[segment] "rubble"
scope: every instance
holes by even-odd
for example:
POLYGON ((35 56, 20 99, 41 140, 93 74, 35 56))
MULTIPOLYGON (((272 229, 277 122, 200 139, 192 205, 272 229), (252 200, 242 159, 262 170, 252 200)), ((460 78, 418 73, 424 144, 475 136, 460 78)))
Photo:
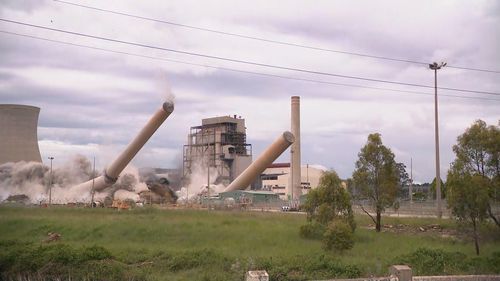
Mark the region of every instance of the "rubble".
POLYGON ((30 199, 27 195, 23 194, 17 194, 15 195, 10 195, 6 200, 5 198, 5 202, 10 203, 16 203, 25 204, 29 204, 30 200, 30 199))
POLYGON ((43 240, 44 243, 48 243, 58 241, 62 238, 61 234, 54 232, 48 232, 47 236, 48 236, 47 238, 43 240))

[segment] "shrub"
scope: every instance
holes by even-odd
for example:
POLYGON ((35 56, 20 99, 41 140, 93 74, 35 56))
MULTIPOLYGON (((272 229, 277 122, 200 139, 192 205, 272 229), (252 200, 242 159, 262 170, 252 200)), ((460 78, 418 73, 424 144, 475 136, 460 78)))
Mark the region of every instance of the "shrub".
POLYGON ((81 261, 98 260, 110 259, 112 256, 110 252, 106 249, 102 247, 98 246, 93 246, 89 247, 86 247, 81 250, 80 257, 81 261))
POLYGON ((325 233, 325 227, 321 224, 314 221, 310 222, 306 224, 301 226, 299 230, 299 233, 302 238, 311 239, 321 239, 323 236, 324 231, 325 233))
POLYGON ((330 222, 326 230, 323 235, 323 245, 325 249, 329 250, 334 249, 340 251, 351 249, 354 245, 354 237, 352 229, 349 224, 341 220, 334 220, 330 222))
POLYGON ((5 241, 0 244, 1 251, 0 252, 0 272, 5 273, 0 278, 18 274, 38 274, 42 269, 44 276, 55 276, 64 275, 71 271, 75 270, 90 261, 98 261, 108 259, 112 257, 109 251, 102 247, 96 246, 78 248, 74 248, 68 245, 64 244, 39 245, 32 243, 23 243, 16 241, 5 241))
POLYGON ((469 267, 469 272, 473 274, 499 274, 500 272, 500 252, 493 252, 493 254, 489 257, 475 257, 471 259, 468 263, 469 267))
POLYGON ((415 275, 432 275, 455 274, 468 271, 467 258, 465 254, 458 252, 447 252, 440 249, 418 248, 417 250, 409 254, 397 258, 397 263, 403 263, 409 265, 415 271, 415 275))
POLYGON ((343 187, 342 182, 335 171, 329 171, 323 173, 317 188, 310 191, 307 195, 303 208, 307 213, 307 221, 315 221, 326 226, 331 221, 335 219, 343 219, 348 223, 354 232, 356 225, 354 219, 354 214, 352 210, 352 205, 350 195, 343 187))
POLYGON ((203 250, 181 252, 174 255, 168 257, 167 264, 167 268, 171 271, 175 272, 178 271, 191 269, 199 267, 217 266, 221 268, 230 268, 230 261, 219 253, 209 249, 201 249, 203 250))
POLYGON ((265 269, 269 274, 271 280, 288 280, 312 280, 338 278, 357 278, 361 276, 361 269, 355 265, 344 264, 334 258, 319 254, 321 255, 307 256, 295 256, 284 258, 263 258, 257 259, 256 266, 261 269, 265 269))

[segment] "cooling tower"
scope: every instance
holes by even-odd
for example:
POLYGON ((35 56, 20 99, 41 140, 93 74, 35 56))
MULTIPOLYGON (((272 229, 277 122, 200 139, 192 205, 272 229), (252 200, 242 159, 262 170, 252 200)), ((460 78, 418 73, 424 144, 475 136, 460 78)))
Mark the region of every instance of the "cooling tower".
POLYGON ((32 106, 8 104, 0 104, 0 164, 9 162, 30 161, 42 162, 38 145, 37 130, 38 119, 40 108, 32 106))

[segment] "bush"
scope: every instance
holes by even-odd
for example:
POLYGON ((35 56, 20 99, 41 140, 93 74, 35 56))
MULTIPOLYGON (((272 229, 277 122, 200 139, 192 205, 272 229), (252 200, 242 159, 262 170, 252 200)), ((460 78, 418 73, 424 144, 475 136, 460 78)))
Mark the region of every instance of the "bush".
POLYGON ((473 274, 499 274, 500 272, 500 252, 493 252, 492 256, 490 257, 475 257, 471 259, 468 263, 469 267, 469 272, 473 274))
POLYGON ((216 266, 221 269, 230 267, 230 261, 219 253, 209 249, 201 249, 203 250, 181 252, 174 255, 168 257, 166 266, 169 270, 174 272, 183 270, 187 270, 200 267, 205 267, 216 266))
POLYGON ((432 275, 455 274, 468 271, 467 258, 465 254, 458 252, 447 252, 440 249, 418 248, 417 250, 407 255, 397 258, 397 263, 401 263, 409 265, 414 271, 416 275, 432 275))
POLYGON ((112 256, 110 252, 106 249, 102 247, 98 246, 93 246, 89 247, 86 247, 81 250, 80 257, 81 261, 98 260, 110 259, 112 256))
POLYGON ((323 245, 325 249, 329 250, 334 249, 340 251, 344 251, 350 249, 354 246, 354 237, 352 229, 349 224, 341 220, 334 220, 330 222, 326 230, 323 235, 323 245))
POLYGON ((325 226, 335 219, 343 219, 348 223, 354 232, 356 225, 354 219, 354 214, 352 210, 352 205, 350 195, 343 187, 342 182, 335 171, 329 171, 323 173, 317 188, 310 191, 307 195, 303 208, 307 213, 307 221, 315 221, 325 226))
POLYGON ((270 275, 270 279, 279 281, 284 280, 288 281, 293 280, 311 280, 338 278, 357 278, 361 276, 361 271, 359 267, 355 265, 344 264, 334 258, 319 254, 321 255, 307 256, 296 256, 285 258, 263 258, 257 259, 256 266, 258 268, 266 270, 270 275))
POLYGON ((0 272, 5 273, 3 277, 12 276, 19 274, 26 274, 28 275, 38 273, 41 269, 46 276, 55 276, 64 275, 71 271, 82 266, 91 261, 101 261, 112 257, 109 251, 102 247, 96 246, 78 248, 74 248, 65 244, 38 245, 33 243, 23 243, 16 241, 5 241, 0 244, 1 251, 0 252, 0 272))
POLYGON ((325 227, 321 224, 313 221, 301 226, 299 230, 299 233, 302 238, 311 239, 320 239, 322 238, 325 231, 325 227))

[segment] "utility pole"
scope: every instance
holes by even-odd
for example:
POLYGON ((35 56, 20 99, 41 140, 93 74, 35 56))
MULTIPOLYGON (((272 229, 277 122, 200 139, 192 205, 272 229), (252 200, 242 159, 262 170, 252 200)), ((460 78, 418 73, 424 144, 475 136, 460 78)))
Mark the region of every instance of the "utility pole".
POLYGON ((412 197, 413 182, 412 169, 412 159, 411 157, 410 166, 410 181, 409 192, 410 204, 414 203, 413 202, 412 197))
POLYGON ((290 149, 292 156, 290 160, 290 189, 289 187, 290 195, 290 202, 289 206, 292 207, 293 205, 293 188, 294 178, 294 174, 292 170, 292 164, 293 152, 294 154, 293 148, 290 149))
MULTIPOLYGON (((210 172, 210 143, 208 143, 207 152, 207 194, 208 210, 210 211, 210 172)), ((214 144, 213 142, 214 148, 214 155, 215 153, 215 128, 214 131, 214 144)), ((210 132, 209 133, 210 135, 210 132)), ((209 137, 208 138, 209 140, 209 137)))
POLYGON ((52 193, 51 195, 52 191, 52 187, 53 179, 52 169, 53 165, 52 165, 54 157, 51 156, 47 158, 49 159, 51 164, 50 165, 50 174, 49 191, 49 205, 51 205, 52 193))
POLYGON ((95 178, 96 174, 95 173, 95 155, 93 158, 93 165, 92 180, 92 184, 91 201, 91 208, 94 208, 94 199, 95 189, 94 191, 95 178))
POLYGON ((208 152, 207 157, 207 196, 208 210, 210 210, 210 177, 210 156, 208 152))
POLYGON ((437 70, 441 69, 442 67, 447 66, 445 62, 438 63, 434 62, 435 63, 429 64, 429 69, 434 70, 435 86, 435 94, 434 98, 435 104, 435 141, 436 163, 436 189, 437 209, 437 213, 438 219, 442 217, 441 187, 440 185, 441 181, 440 174, 440 169, 439 146, 439 139, 438 116, 438 108, 437 85, 437 70))
POLYGON ((306 164, 306 180, 309 185, 309 172, 308 174, 309 170, 309 164, 306 164))

